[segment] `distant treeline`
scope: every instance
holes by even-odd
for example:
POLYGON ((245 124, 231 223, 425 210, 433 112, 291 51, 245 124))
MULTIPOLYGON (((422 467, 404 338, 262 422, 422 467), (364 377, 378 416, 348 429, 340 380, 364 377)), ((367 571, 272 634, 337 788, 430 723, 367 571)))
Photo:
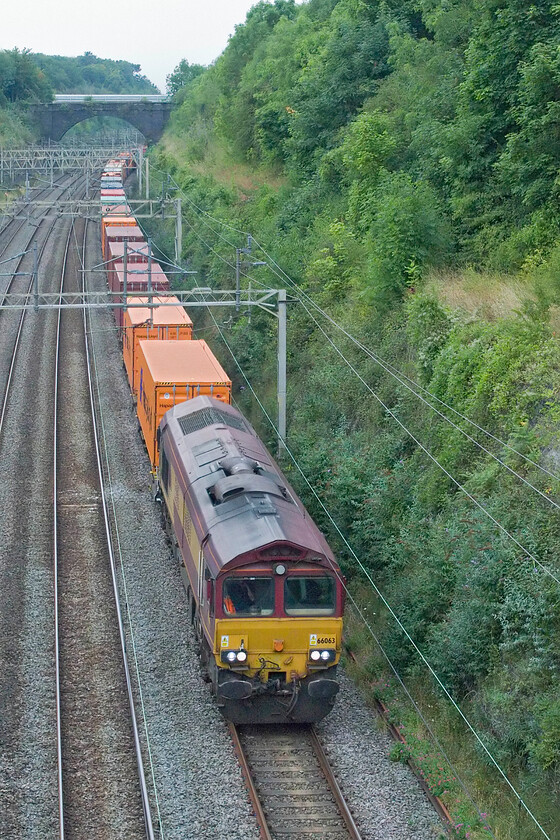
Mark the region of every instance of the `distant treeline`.
POLYGON ((77 57, 57 56, 50 56, 16 49, 0 51, 0 106, 5 106, 10 103, 20 103, 36 101, 50 101, 55 93, 108 93, 121 94, 128 93, 144 94, 157 93, 158 89, 144 76, 140 74, 140 65, 124 61, 99 58, 89 52, 77 57))
POLYGON ((28 50, 15 48, 11 50, 0 50, 0 145, 9 146, 26 144, 34 140, 33 128, 26 123, 24 104, 31 102, 50 102, 55 93, 120 94, 128 93, 143 94, 158 93, 158 89, 144 76, 140 74, 140 65, 118 60, 102 59, 89 52, 77 57, 53 56, 32 53, 28 50))
POLYGON ((89 51, 76 57, 44 55, 39 53, 30 55, 31 60, 40 68, 56 93, 135 94, 151 94, 159 92, 157 87, 145 76, 140 74, 141 66, 122 60, 115 60, 99 58, 89 51))

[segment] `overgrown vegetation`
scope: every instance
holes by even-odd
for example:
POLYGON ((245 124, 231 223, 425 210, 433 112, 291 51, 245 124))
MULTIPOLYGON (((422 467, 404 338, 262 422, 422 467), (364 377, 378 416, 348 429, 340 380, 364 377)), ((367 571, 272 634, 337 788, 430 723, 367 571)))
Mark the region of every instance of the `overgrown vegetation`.
MULTIPOLYGON (((560 784, 560 600, 559 519, 549 501, 558 501, 560 351, 555 336, 559 298, 560 223, 557 196, 560 163, 558 91, 560 5, 542 0, 312 0, 298 7, 292 0, 257 3, 215 64, 191 82, 152 164, 173 172, 187 196, 185 256, 199 273, 197 284, 232 287, 236 249, 247 245, 239 230, 250 231, 294 280, 293 296, 307 294, 378 357, 366 353, 320 316, 318 325, 301 303, 289 306, 289 443, 294 455, 388 603, 552 837, 560 837, 560 820, 554 807, 560 784), (515 303, 492 307, 492 288, 507 288, 510 276, 515 303), (422 402, 408 380, 397 381, 378 356, 423 387, 422 402), (340 352, 367 384, 356 377, 340 352)), ((502 790, 487 754, 473 741, 384 604, 363 581, 357 562, 288 460, 286 469, 335 547, 374 631, 458 765, 497 836, 511 839, 543 836, 502 790)), ((227 341, 273 417, 275 412, 275 333, 272 319, 254 313, 225 324, 227 341)), ((450 796, 462 837, 487 837, 483 821, 466 808, 456 785, 450 796)), ((254 246, 243 267, 254 283, 283 287, 287 281, 249 263, 269 259, 254 246)), ((237 399, 270 443, 273 437, 239 376, 237 399)), ((379 653, 371 653, 376 682, 386 674, 379 653)), ((407 721, 413 747, 429 734, 407 721)), ((237 376, 235 364, 216 339, 224 366, 237 376)), ((368 634, 360 649, 374 644, 368 634)))
MULTIPOLYGON (((144 76, 140 74, 140 66, 129 62, 99 58, 88 52, 79 57, 52 56, 31 53, 28 49, 20 50, 16 48, 11 50, 0 50, 0 146, 5 147, 25 146, 37 140, 34 126, 28 121, 25 107, 27 103, 52 101, 54 93, 131 93, 142 94, 157 93, 158 89, 144 76)), ((94 129, 98 131, 108 126, 120 128, 120 123, 111 122, 102 123, 98 121, 94 129)), ((83 136, 85 141, 92 134, 92 128, 78 129, 74 132, 83 136)))
POLYGON ((55 93, 115 94, 159 94, 158 88, 141 72, 140 65, 122 60, 104 59, 96 56, 90 52, 86 52, 78 57, 48 55, 37 53, 30 55, 31 60, 37 65, 48 79, 55 93))

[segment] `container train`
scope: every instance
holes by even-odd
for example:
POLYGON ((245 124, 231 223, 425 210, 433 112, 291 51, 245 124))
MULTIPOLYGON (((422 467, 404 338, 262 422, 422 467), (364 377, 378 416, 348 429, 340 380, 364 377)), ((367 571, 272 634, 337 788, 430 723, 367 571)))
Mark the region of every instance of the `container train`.
POLYGON ((231 403, 231 382, 206 342, 192 339, 192 321, 171 291, 163 269, 148 256, 147 246, 122 193, 118 205, 111 201, 113 190, 120 190, 132 162, 124 154, 106 164, 101 190, 103 255, 107 265, 108 284, 116 300, 135 307, 114 310, 123 346, 123 356, 140 427, 150 460, 156 500, 161 505, 163 521, 186 588, 189 614, 199 643, 201 660, 221 712, 234 723, 316 723, 332 709, 339 686, 335 675, 341 652, 345 590, 343 578, 331 549, 249 422, 231 403))

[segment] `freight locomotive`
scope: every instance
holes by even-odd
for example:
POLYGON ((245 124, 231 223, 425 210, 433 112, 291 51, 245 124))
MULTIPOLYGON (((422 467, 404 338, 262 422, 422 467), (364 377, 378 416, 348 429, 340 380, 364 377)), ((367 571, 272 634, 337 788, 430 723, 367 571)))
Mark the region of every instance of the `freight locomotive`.
MULTIPOLYGON (((119 206, 104 203, 107 195, 102 185, 101 200, 104 210, 102 225, 103 252, 109 263, 110 288, 129 303, 142 303, 146 309, 114 310, 122 338, 128 376, 156 485, 156 501, 161 505, 164 524, 187 591, 189 616, 198 639, 201 660, 223 716, 236 723, 318 722, 332 709, 339 686, 335 676, 341 653, 344 586, 340 570, 326 541, 247 419, 231 405, 231 382, 205 342, 192 340, 191 321, 180 306, 154 308, 166 292, 164 283, 154 296, 150 277, 155 264, 141 261, 147 244, 139 240, 132 215, 119 194, 119 206), (127 241, 127 230, 132 234, 126 245, 133 256, 134 293, 144 297, 131 299, 120 249, 110 243, 127 241)), ((104 177, 112 190, 124 176, 126 159, 108 163, 104 177)))

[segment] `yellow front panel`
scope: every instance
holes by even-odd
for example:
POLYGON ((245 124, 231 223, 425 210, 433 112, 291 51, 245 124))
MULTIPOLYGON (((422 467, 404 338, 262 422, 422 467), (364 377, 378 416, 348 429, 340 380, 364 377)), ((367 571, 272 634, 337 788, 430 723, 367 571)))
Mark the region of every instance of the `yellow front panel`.
MULTIPOLYGON (((214 653, 219 667, 226 667, 221 661, 221 652, 230 649, 238 649, 242 646, 248 651, 248 670, 243 670, 244 674, 254 675, 255 671, 262 668, 262 680, 268 679, 268 672, 276 670, 286 671, 289 679, 293 673, 303 677, 308 673, 309 659, 309 650, 315 647, 336 649, 337 655, 334 664, 339 662, 342 640, 342 618, 319 618, 293 618, 227 619, 217 620, 214 653), (275 642, 284 644, 281 651, 275 650, 275 642), (258 657, 265 659, 268 664, 263 667, 258 657)), ((316 672, 317 668, 312 666, 311 671, 316 672)))

